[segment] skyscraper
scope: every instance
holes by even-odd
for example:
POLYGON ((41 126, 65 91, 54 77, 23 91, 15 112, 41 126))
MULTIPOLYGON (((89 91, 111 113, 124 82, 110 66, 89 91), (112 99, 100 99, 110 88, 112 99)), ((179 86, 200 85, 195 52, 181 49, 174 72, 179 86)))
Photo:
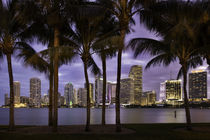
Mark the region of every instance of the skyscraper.
POLYGON ((30 106, 36 107, 40 107, 41 103, 41 80, 38 78, 31 78, 30 81, 30 106))
POLYGON ((73 104, 74 96, 74 91, 72 83, 67 83, 65 86, 64 90, 64 94, 65 100, 67 106, 71 106, 73 104))
POLYGON ((80 88, 79 87, 77 96, 78 104, 79 106, 86 107, 87 105, 87 90, 84 88, 80 88))
POLYGON ((108 103, 115 103, 115 99, 116 89, 116 83, 108 82, 107 84, 107 88, 106 101, 108 103))
POLYGON ((77 105, 78 104, 77 100, 78 102, 77 97, 77 91, 78 90, 74 89, 74 96, 73 101, 73 105, 77 105))
POLYGON ((142 66, 138 65, 135 65, 131 67, 129 74, 129 78, 133 79, 134 83, 134 104, 139 105, 141 104, 142 86, 142 66))
POLYGON ((6 93, 5 96, 5 101, 4 99, 5 105, 6 106, 8 106, 10 103, 10 98, 8 97, 8 93, 6 93))
MULTIPOLYGON (((89 89, 90 99, 90 103, 92 107, 94 104, 93 96, 94 94, 93 95, 94 87, 93 83, 89 83, 89 89)), ((85 82, 84 87, 86 89, 86 84, 85 82)), ((87 91, 88 90, 86 90, 86 91, 87 91)))
POLYGON ((160 96, 161 100, 164 100, 165 99, 168 104, 172 104, 174 105, 178 104, 178 102, 182 100, 182 95, 181 84, 181 80, 166 80, 165 82, 161 83, 160 96))
POLYGON ((166 100, 166 87, 164 86, 166 86, 165 82, 161 82, 163 83, 160 83, 160 87, 159 98, 160 103, 161 102, 166 100))
POLYGON ((103 87, 103 79, 97 76, 96 78, 95 76, 95 100, 96 106, 97 106, 102 103, 102 99, 103 87))
POLYGON ((136 103, 133 101, 135 100, 134 97, 134 80, 130 78, 124 78, 126 79, 121 79, 120 85, 121 83, 120 92, 120 103, 123 104, 132 104, 136 103))
POLYGON ((13 82, 14 86, 14 103, 16 104, 20 104, 20 82, 19 81, 15 81, 13 82))
POLYGON ((199 70, 197 71, 192 71, 189 75, 189 97, 191 100, 200 101, 207 98, 207 72, 203 70, 199 70))

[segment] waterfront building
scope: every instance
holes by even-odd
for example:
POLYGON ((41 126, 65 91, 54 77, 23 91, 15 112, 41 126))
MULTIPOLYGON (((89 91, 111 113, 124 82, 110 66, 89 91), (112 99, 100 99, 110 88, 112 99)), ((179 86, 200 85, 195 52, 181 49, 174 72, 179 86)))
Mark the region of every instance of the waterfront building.
MULTIPOLYGON (((94 92, 93 94, 94 88, 94 84, 93 83, 89 83, 89 89, 90 99, 90 103, 92 107, 94 104, 94 99, 93 101, 94 96, 94 92)), ((85 82, 84 87, 86 90, 87 91, 86 87, 86 83, 85 82)), ((86 92, 86 94, 87 94, 87 93, 86 92)))
POLYGON ((111 104, 115 103, 116 93, 116 83, 112 83, 111 86, 111 104))
POLYGON ((138 65, 135 65, 131 67, 129 74, 129 78, 133 79, 134 85, 134 104, 137 105, 141 105, 141 101, 142 89, 142 66, 138 65))
POLYGON ((77 97, 78 101, 78 105, 82 107, 86 107, 87 105, 87 90, 84 88, 79 88, 78 91, 77 97))
POLYGON ((181 103, 182 99, 182 95, 181 84, 181 80, 166 80, 165 82, 161 83, 161 92, 160 90, 161 95, 161 97, 160 95, 161 100, 165 98, 165 100, 167 104, 178 105, 180 101, 181 103))
POLYGON ((62 106, 66 105, 65 101, 65 97, 64 96, 60 96, 60 106, 62 106))
POLYGON ((102 100, 103 86, 103 79, 98 76, 96 76, 95 79, 95 103, 97 107, 98 105, 102 104, 102 100))
POLYGON ((25 96, 20 96, 20 103, 23 104, 29 105, 29 97, 25 96))
POLYGON ((142 101, 142 104, 140 105, 145 106, 150 106, 155 104, 156 100, 156 93, 153 89, 153 91, 147 91, 142 93, 142 98, 144 98, 140 101, 142 101))
POLYGON ((13 82, 14 90, 14 104, 20 104, 20 82, 19 81, 15 81, 13 82))
POLYGON ((67 83, 65 86, 64 90, 64 94, 65 100, 67 106, 72 106, 74 98, 74 89, 72 83, 67 83))
POLYGON ((130 78, 124 78, 126 79, 121 79, 120 85, 121 83, 120 92, 120 103, 123 104, 133 104, 135 103, 134 98, 135 100, 134 96, 135 98, 134 93, 134 80, 130 78))
POLYGON ((45 105, 49 105, 49 96, 47 94, 43 94, 45 95, 41 98, 42 104, 42 105, 47 106, 45 105))
POLYGON ((198 70, 196 71, 192 71, 189 75, 189 96, 190 100, 195 101, 202 101, 206 99, 207 99, 207 72, 203 70, 198 70))
POLYGON ((30 81, 30 99, 29 103, 30 101, 30 106, 35 107, 40 107, 41 103, 41 80, 38 78, 31 78, 30 81))
POLYGON ((159 101, 162 102, 166 100, 166 87, 164 86, 166 86, 165 82, 161 82, 163 83, 160 83, 160 88, 159 97, 159 101))
POLYGON ((9 106, 10 102, 10 98, 8 97, 8 93, 6 93, 4 97, 6 98, 4 98, 5 106, 9 106))
POLYGON ((74 94, 73 101, 73 105, 77 105, 78 104, 77 101, 77 91, 78 90, 74 89, 74 94))
POLYGON ((111 103, 111 104, 115 103, 115 99, 116 89, 116 83, 108 82, 107 83, 107 90, 106 99, 106 103, 111 103))

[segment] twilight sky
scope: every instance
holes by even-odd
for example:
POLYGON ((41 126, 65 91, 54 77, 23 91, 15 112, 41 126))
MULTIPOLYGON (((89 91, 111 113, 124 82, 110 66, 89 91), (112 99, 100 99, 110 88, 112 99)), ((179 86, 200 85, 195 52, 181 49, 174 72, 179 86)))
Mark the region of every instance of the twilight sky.
MULTIPOLYGON (((163 67, 161 66, 157 67, 153 67, 148 70, 143 70, 143 91, 151 90, 155 90, 158 95, 159 91, 160 82, 170 79, 170 72, 173 79, 175 79, 177 74, 180 67, 179 63, 174 63, 167 67, 163 67)), ((47 93, 48 87, 48 81, 45 76, 45 75, 35 71, 32 68, 23 66, 20 61, 18 61, 13 58, 13 63, 12 61, 13 69, 14 81, 20 81, 21 85, 21 96, 29 96, 29 79, 33 77, 37 77, 41 79, 41 91, 42 95, 47 93)), ((72 82, 75 88, 77 89, 84 86, 84 80, 85 80, 83 72, 83 65, 79 59, 74 62, 73 64, 67 65, 62 66, 59 70, 59 91, 63 96, 64 92, 64 87, 67 82, 72 82)), ((122 60, 122 78, 128 77, 129 70, 132 65, 142 65, 144 69, 146 64, 152 57, 143 55, 138 57, 137 59, 133 59, 133 53, 130 51, 123 53, 122 60)), ((5 58, 4 61, 0 63, 0 105, 4 105, 4 94, 9 92, 9 79, 7 69, 7 64, 5 58)), ((137 21, 136 26, 133 26, 134 32, 126 36, 126 42, 133 38, 138 37, 145 37, 149 38, 158 39, 155 34, 150 32, 137 21)), ((107 71, 108 81, 116 81, 117 60, 115 56, 115 58, 107 60, 107 71)), ((46 48, 40 44, 35 43, 31 45, 38 51, 46 48)), ((95 55, 94 57, 98 65, 101 69, 101 64, 100 59, 95 55)), ((90 74, 90 82, 94 83, 94 76, 90 74)), ((204 65, 196 69, 206 69, 207 65, 204 65)), ((208 84, 209 86, 210 80, 210 74, 208 74, 208 84)), ((210 87, 208 86, 208 96, 209 92, 210 87)))

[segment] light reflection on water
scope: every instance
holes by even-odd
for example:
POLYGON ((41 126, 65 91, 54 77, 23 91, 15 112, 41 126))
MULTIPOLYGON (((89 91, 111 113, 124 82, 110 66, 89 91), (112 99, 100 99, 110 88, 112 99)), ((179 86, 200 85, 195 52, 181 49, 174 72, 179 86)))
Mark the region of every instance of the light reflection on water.
MULTIPOLYGON (((185 121, 185 113, 184 109, 150 109, 126 109, 122 108, 121 111, 121 122, 124 123, 184 123, 185 121), (176 119, 174 116, 174 111, 176 110, 176 119)), ((18 125, 47 125, 48 123, 48 110, 47 108, 39 109, 25 109, 21 108, 23 109, 15 109, 15 123, 18 125)), ((63 109, 59 109, 59 117, 58 121, 59 125, 83 124, 85 124, 86 120, 86 109, 84 108, 75 108, 71 109, 65 108, 61 108, 63 109)), ((210 110, 208 109, 191 109, 192 122, 196 123, 209 122, 210 122, 210 110)), ((91 124, 100 124, 101 120, 101 109, 91 109, 91 124)), ((9 109, 1 108, 0 109, 0 125, 7 125, 9 121, 9 109)), ((106 109, 106 123, 109 124, 114 124, 115 122, 115 109, 106 109)))

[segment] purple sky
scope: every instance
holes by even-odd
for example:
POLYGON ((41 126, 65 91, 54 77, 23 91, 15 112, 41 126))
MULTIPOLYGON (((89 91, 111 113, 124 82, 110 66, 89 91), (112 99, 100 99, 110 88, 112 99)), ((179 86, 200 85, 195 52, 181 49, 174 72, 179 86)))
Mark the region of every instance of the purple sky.
MULTIPOLYGON (((151 90, 155 90, 159 94, 159 88, 160 82, 162 82, 169 79, 171 72, 172 78, 176 78, 176 76, 180 67, 179 63, 174 63, 167 67, 153 67, 148 70, 143 70, 143 91, 151 90)), ((20 81, 21 85, 21 96, 29 96, 29 79, 33 77, 37 77, 41 79, 41 90, 42 94, 47 93, 48 87, 48 81, 45 76, 45 75, 35 71, 29 67, 25 67, 19 62, 13 59, 13 73, 15 81, 20 81)), ((78 60, 73 63, 69 65, 62 66, 59 70, 59 91, 63 96, 64 92, 64 85, 69 82, 72 82, 75 88, 79 88, 84 86, 84 81, 83 66, 80 60, 78 60)), ((133 52, 124 52, 122 58, 122 78, 128 77, 129 70, 132 65, 142 65, 144 69, 144 67, 151 58, 150 56, 140 56, 136 59, 133 58, 133 52)), ((0 63, 0 68, 1 66, 0 73, 0 105, 4 104, 4 94, 9 92, 9 82, 6 60, 0 63)), ((125 38, 127 43, 131 38, 140 37, 145 37, 149 38, 158 39, 155 35, 147 30, 137 22, 137 24, 132 28, 136 30, 125 38)), ((108 81, 116 81, 116 75, 117 63, 116 57, 110 60, 107 60, 107 71, 108 81)), ((45 47, 40 44, 31 44, 37 50, 41 50, 45 47)), ((97 56, 94 57, 97 63, 101 69, 101 63, 97 56)), ((94 76, 90 74, 90 82, 94 82, 94 76)), ((205 69, 206 67, 206 63, 204 66, 197 68, 200 69, 200 68, 205 69)), ((208 84, 210 78, 210 74, 208 74, 208 84)), ((209 87, 208 92, 209 94, 209 87)))

